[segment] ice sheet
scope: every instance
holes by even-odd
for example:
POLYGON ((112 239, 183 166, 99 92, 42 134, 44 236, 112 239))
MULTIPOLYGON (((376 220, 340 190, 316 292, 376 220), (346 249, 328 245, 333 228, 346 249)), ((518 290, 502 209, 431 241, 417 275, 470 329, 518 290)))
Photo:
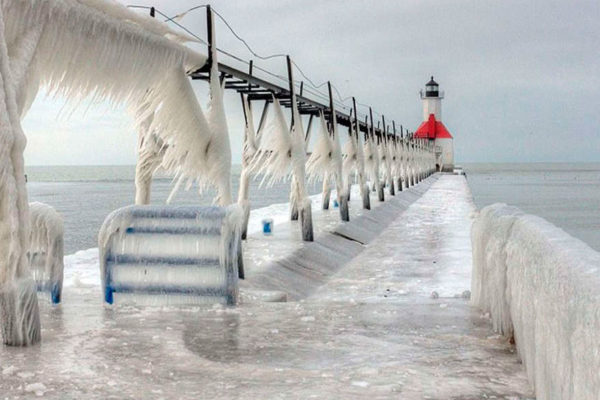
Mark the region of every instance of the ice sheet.
MULTIPOLYGON (((454 296, 469 287, 470 249, 468 233, 471 213, 474 209, 464 177, 443 175, 421 198, 395 217, 387 229, 315 294, 300 301, 277 303, 247 302, 235 308, 216 306, 144 308, 127 307, 105 310, 101 305, 98 283, 89 288, 88 283, 99 280, 95 249, 65 257, 65 288, 63 304, 57 310, 42 304, 44 345, 19 350, 0 348, 1 369, 0 388, 4 396, 13 397, 42 389, 46 398, 84 397, 89 398, 258 398, 278 398, 469 399, 482 398, 531 399, 526 376, 512 346, 503 338, 493 334, 488 320, 470 307, 466 299, 454 296), (436 300, 430 296, 433 289, 441 294, 436 300)), ((281 237, 298 231, 287 219, 269 239, 250 234, 250 238, 279 247, 290 241, 281 237)), ((340 221, 336 210, 315 210, 315 226, 335 227, 340 221)), ((391 201, 381 203, 374 200, 375 209, 365 213, 381 213, 393 207, 391 201)), ((351 204, 351 210, 363 212, 358 198, 358 206, 351 204)))

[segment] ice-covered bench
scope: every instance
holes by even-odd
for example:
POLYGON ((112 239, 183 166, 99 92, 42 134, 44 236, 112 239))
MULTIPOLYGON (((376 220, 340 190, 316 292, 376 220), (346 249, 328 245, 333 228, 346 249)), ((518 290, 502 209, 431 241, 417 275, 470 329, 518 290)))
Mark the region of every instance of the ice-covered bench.
POLYGON ((64 233, 62 217, 50 206, 46 204, 38 202, 34 202, 29 204, 31 226, 30 239, 30 245, 27 253, 33 278, 36 282, 38 291, 46 292, 50 293, 51 300, 55 305, 61 301, 64 265, 63 260, 63 233, 64 233))
POLYGON ((219 303, 236 304, 238 299, 238 259, 240 255, 240 233, 241 209, 236 206, 225 208, 219 207, 129 206, 115 211, 108 216, 101 229, 99 237, 101 275, 106 303, 133 303, 146 305, 219 303))

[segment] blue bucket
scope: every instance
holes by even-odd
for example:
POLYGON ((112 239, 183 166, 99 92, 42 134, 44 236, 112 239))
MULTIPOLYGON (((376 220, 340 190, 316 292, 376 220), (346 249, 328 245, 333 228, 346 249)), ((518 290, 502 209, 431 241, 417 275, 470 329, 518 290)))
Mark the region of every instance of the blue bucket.
POLYGON ((264 219, 262 220, 263 230, 263 234, 266 235, 271 235, 273 231, 273 219, 264 219))
POLYGON ((339 204, 336 198, 335 200, 334 198, 333 203, 334 208, 338 208, 339 206, 339 204))

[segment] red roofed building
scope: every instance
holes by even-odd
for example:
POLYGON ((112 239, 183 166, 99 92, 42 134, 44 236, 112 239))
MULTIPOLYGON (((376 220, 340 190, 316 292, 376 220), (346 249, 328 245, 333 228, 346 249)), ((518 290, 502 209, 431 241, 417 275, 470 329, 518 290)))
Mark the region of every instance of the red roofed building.
POLYGON ((418 128, 414 134, 415 138, 427 139, 434 142, 436 154, 436 166, 439 171, 453 171, 454 167, 453 156, 453 137, 441 121, 441 101, 444 97, 444 93, 439 91, 439 86, 434 80, 432 76, 431 79, 426 85, 425 93, 421 92, 421 98, 423 102, 423 122, 418 128))

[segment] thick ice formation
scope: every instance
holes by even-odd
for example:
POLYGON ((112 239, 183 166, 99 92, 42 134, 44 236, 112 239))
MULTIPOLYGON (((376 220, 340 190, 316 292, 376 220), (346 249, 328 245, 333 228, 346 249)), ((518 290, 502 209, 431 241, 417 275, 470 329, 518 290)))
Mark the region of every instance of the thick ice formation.
POLYGON ((182 180, 196 181, 201 185, 214 184, 218 187, 220 204, 231 204, 229 145, 220 89, 215 79, 211 83, 211 101, 207 121, 197 103, 185 74, 205 64, 206 58, 180 44, 190 38, 173 31, 152 18, 140 16, 117 3, 103 0, 3 0, 0 4, 0 161, 0 235, 7 239, 2 241, 0 265, 0 307, 4 343, 25 344, 39 340, 39 324, 34 285, 29 276, 25 250, 29 247, 28 209, 24 178, 23 155, 25 140, 19 121, 33 100, 40 84, 46 86, 50 94, 65 97, 74 108, 84 99, 128 105, 136 117, 136 123, 148 134, 156 136, 166 148, 162 166, 182 180))
POLYGON ((39 290, 46 292, 50 292, 52 301, 55 303, 60 303, 63 281, 63 272, 64 268, 63 259, 63 238, 64 230, 62 217, 50 206, 46 204, 38 202, 29 203, 30 218, 31 220, 31 229, 28 254, 32 274, 39 290))
POLYGON ((262 175, 261 185, 271 186, 275 183, 282 181, 289 177, 292 153, 292 141, 289 129, 281 106, 277 98, 273 98, 273 113, 270 115, 263 134, 257 149, 254 155, 249 161, 249 171, 254 175, 262 175))
MULTIPOLYGON (((334 109, 333 122, 329 128, 322 112, 319 117, 320 122, 319 137, 316 145, 306 164, 306 170, 309 181, 323 180, 323 207, 328 209, 331 188, 331 184, 335 182, 339 205, 340 204, 347 202, 347 189, 344 185, 342 169, 342 154, 337 124, 334 109)), ((345 204, 341 207, 348 207, 345 204)))
POLYGON ((238 297, 238 255, 240 237, 241 209, 236 205, 228 207, 185 207, 131 206, 119 209, 108 216, 100 232, 99 246, 100 250, 100 269, 105 302, 145 304, 194 304, 212 302, 236 304, 238 297))
POLYGON ((380 162, 378 149, 375 140, 375 136, 372 128, 365 140, 364 147, 365 171, 366 169, 367 176, 377 193, 383 193, 383 187, 381 186, 380 175, 379 162, 380 162))
MULTIPOLYGON (((249 197, 249 182, 251 174, 250 168, 251 168, 250 162, 259 149, 260 140, 262 131, 256 132, 254 125, 254 121, 250 103, 245 95, 242 95, 242 102, 245 118, 244 140, 242 154, 242 169, 240 177, 240 181, 238 195, 238 205, 242 207, 243 212, 242 233, 242 239, 246 238, 250 210, 249 197)), ((265 113, 268 112, 269 104, 266 105, 265 113)))
POLYGON ((319 133, 317 142, 306 164, 306 171, 309 182, 315 182, 323 179, 325 174, 335 174, 334 155, 335 149, 334 140, 331 136, 322 111, 319 116, 319 133))
POLYGON ((388 147, 388 140, 385 134, 378 140, 377 146, 377 150, 379 159, 379 164, 381 165, 382 169, 381 173, 382 177, 381 181, 385 184, 389 185, 390 189, 390 194, 394 194, 393 188, 393 184, 391 172, 391 168, 390 155, 388 147))
POLYGON ((568 399, 587 400, 597 399, 600 392, 600 353, 598 349, 598 332, 600 328, 600 253, 541 218, 523 213, 517 209, 499 203, 482 209, 472 227, 473 258, 472 302, 491 315, 495 330, 507 336, 514 336, 518 351, 539 399, 568 399))
POLYGON ((363 199, 363 208, 368 209, 370 208, 370 198, 366 180, 365 165, 363 146, 359 138, 359 133, 356 124, 352 123, 349 132, 350 136, 344 147, 343 154, 343 166, 342 164, 345 184, 348 189, 348 194, 352 183, 351 180, 355 173, 357 177, 361 195, 363 199))
POLYGON ((395 137, 392 141, 390 150, 392 163, 391 168, 393 178, 395 178, 396 182, 396 188, 398 191, 402 191, 403 174, 402 171, 402 150, 401 143, 400 139, 395 137))

